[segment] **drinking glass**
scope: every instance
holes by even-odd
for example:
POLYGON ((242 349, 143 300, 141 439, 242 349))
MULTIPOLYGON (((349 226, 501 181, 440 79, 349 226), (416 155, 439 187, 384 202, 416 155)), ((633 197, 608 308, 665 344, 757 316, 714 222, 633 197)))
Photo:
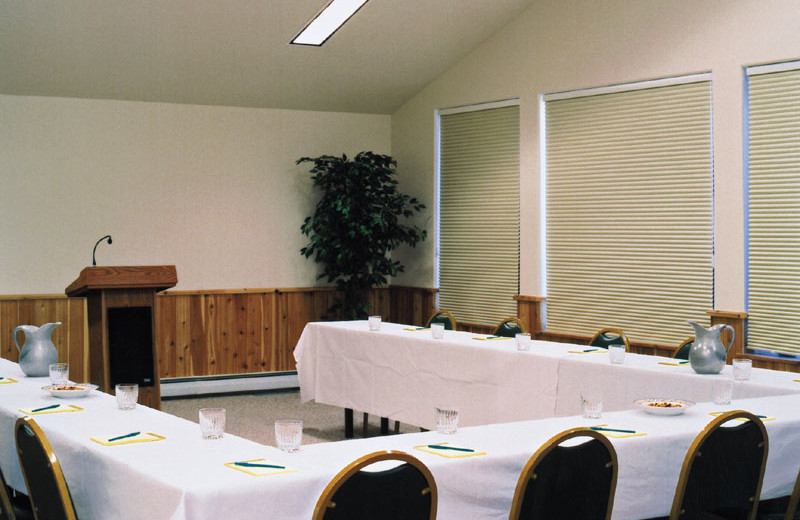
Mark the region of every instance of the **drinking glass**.
POLYGON ((749 380, 751 375, 752 360, 748 358, 735 358, 733 361, 733 372, 735 380, 740 381, 749 380))
POLYGON ((610 345, 608 348, 609 357, 611 364, 621 364, 624 362, 625 354, 625 349, 624 345, 610 345))
POLYGON ((458 427, 459 413, 457 408, 448 406, 435 406, 436 414, 436 431, 441 434, 456 434, 458 427))
POLYGON ((731 403, 734 384, 733 380, 726 377, 726 378, 715 380, 712 386, 713 394, 713 403, 719 405, 727 405, 731 403))
POLYGON ((582 417, 596 419, 601 417, 603 406, 602 396, 597 393, 591 392, 586 392, 581 395, 581 401, 582 417))
POLYGON ((444 324, 440 323, 432 323, 430 326, 433 339, 442 339, 444 336, 444 324))
POLYGON ((67 383, 69 379, 69 363, 55 363, 49 365, 49 374, 51 385, 63 385, 67 383))
POLYGON ((226 420, 226 408, 204 408, 199 410, 199 422, 203 439, 218 439, 223 437, 226 420))
POLYGON ((134 383, 120 383, 115 386, 115 391, 118 408, 122 410, 132 410, 136 408, 138 396, 138 384, 134 383))
POLYGON ((517 350, 522 351, 529 351, 531 343, 531 337, 529 333, 519 333, 515 335, 517 350))
POLYGON ((368 319, 369 330, 372 331, 379 331, 381 326, 381 317, 379 316, 369 316, 368 319))
POLYGON ((302 440, 303 420, 277 420, 274 425, 275 429, 276 444, 279 449, 292 453, 298 451, 302 440))

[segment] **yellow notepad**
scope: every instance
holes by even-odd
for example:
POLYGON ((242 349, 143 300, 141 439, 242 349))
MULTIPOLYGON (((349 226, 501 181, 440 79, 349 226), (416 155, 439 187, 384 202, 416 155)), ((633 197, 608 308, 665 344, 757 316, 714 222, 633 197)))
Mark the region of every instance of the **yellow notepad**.
POLYGON ((106 436, 90 437, 90 440, 105 446, 114 446, 133 443, 139 443, 165 440, 166 438, 160 435, 153 433, 143 432, 133 436, 121 438, 115 440, 111 440, 120 437, 120 435, 112 435, 106 436))
POLYGON ((661 365, 674 366, 690 366, 689 362, 682 362, 684 363, 678 362, 664 362, 662 361, 657 363, 661 365))
POLYGON ((279 464, 270 463, 267 459, 262 458, 244 461, 230 462, 225 464, 226 467, 254 476, 265 476, 297 472, 296 469, 285 467, 279 464))
POLYGON ((429 331, 432 329, 423 327, 417 328, 412 327, 408 328, 404 328, 403 330, 410 331, 429 331))
POLYGON ((50 408, 42 409, 46 407, 41 406, 26 408, 20 408, 19 411, 27 415, 39 415, 56 413, 71 412, 83 411, 83 408, 70 404, 60 404, 50 408))
POLYGON ((474 337, 471 339, 478 340, 502 340, 515 339, 510 337, 502 336, 493 336, 489 337, 474 337))
POLYGON ((578 351, 572 350, 568 351, 569 353, 582 354, 602 353, 606 353, 608 351, 604 349, 587 349, 585 350, 578 351))
POLYGON ((486 452, 481 452, 467 448, 453 445, 447 442, 415 446, 414 448, 418 450, 437 455, 448 458, 462 458, 480 455, 486 455, 486 452))
POLYGON ((17 383, 18 381, 12 378, 5 377, 1 377, 3 378, 0 378, 0 384, 6 384, 17 383))
MULTIPOLYGON (((774 417, 768 417, 768 416, 753 414, 756 415, 762 422, 765 421, 769 421, 776 420, 776 418, 774 417)), ((718 411, 720 412, 709 412, 709 415, 713 416, 717 416, 721 415, 727 412, 718 411)), ((748 420, 740 417, 735 420, 743 421, 748 420)))

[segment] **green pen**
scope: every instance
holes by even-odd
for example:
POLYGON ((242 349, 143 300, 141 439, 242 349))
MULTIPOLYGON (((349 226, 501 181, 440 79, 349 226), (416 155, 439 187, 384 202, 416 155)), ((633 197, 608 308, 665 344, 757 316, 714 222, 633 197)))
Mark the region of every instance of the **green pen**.
POLYGON ((281 469, 285 469, 285 466, 267 464, 263 464, 246 462, 234 462, 233 464, 237 466, 246 467, 257 467, 262 468, 281 469))
POLYGON ((56 408, 60 406, 60 404, 55 404, 48 406, 39 408, 32 410, 32 413, 34 413, 42 411, 56 408))
POLYGON ((108 442, 114 442, 123 439, 136 436, 140 434, 140 432, 135 432, 131 433, 112 438, 108 439, 108 442))
POLYGON ((474 452, 474 450, 473 449, 454 447, 455 446, 435 445, 428 445, 429 448, 435 449, 450 450, 466 452, 474 452))

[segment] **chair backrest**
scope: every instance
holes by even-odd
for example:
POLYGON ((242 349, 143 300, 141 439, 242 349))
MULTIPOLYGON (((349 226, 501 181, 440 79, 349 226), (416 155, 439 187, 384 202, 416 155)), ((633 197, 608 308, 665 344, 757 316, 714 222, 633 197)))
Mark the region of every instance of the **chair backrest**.
POLYGON ((77 516, 60 465, 50 444, 38 424, 31 418, 26 416, 18 419, 15 425, 15 434, 17 451, 23 475, 35 516, 39 520, 76 520, 77 516))
POLYGON ((425 326, 429 328, 432 323, 443 323, 445 330, 456 330, 456 321, 454 317, 451 312, 447 310, 442 309, 437 311, 431 316, 425 326))
POLYGON ((611 345, 624 345, 626 351, 630 351, 630 344, 626 336, 621 330, 613 328, 605 328, 596 333, 589 343, 589 346, 593 346, 605 348, 611 345))
POLYGON ((752 520, 756 518, 758 504, 768 451, 768 439, 766 430, 760 419, 751 413, 741 410, 733 410, 714 418, 693 441, 684 460, 670 514, 670 520, 677 520, 681 518, 696 518, 703 514, 716 515, 726 518, 746 518, 752 520), (735 426, 725 425, 732 421, 735 426))
POLYGON ((800 473, 799 471, 792 494, 790 498, 784 520, 793 520, 798 512, 798 504, 800 501, 800 473))
POLYGON ((334 477, 322 493, 315 507, 312 520, 434 520, 437 512, 437 490, 432 474, 424 464, 413 456, 401 451, 379 451, 360 457, 348 465, 334 477), (401 463, 390 469, 379 471, 367 471, 366 467, 375 463, 388 460, 397 461, 401 463))
POLYGON ((492 335, 507 337, 515 337, 517 333, 522 333, 526 332, 522 323, 517 317, 509 317, 500 322, 492 335))
POLYGON ((12 506, 10 497, 8 493, 8 489, 1 468, 0 470, 0 519, 5 520, 16 520, 16 516, 12 506))
POLYGON ((680 344, 678 348, 674 352, 672 357, 676 359, 689 360, 689 352, 695 340, 695 337, 689 337, 680 344))
POLYGON ((574 428, 558 434, 550 439, 536 451, 523 468, 516 487, 509 520, 544 520, 557 519, 606 520, 611 518, 618 468, 616 452, 606 437, 600 433, 586 428, 574 428), (579 444, 564 441, 581 437, 589 439, 579 444))

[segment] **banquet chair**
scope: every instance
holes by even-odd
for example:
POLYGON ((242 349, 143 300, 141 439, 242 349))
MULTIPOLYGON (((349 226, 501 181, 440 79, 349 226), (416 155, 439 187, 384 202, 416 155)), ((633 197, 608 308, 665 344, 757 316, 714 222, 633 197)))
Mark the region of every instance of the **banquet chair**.
POLYGON ((450 311, 444 309, 440 309, 433 314, 428 320, 425 327, 430 327, 432 323, 443 323, 445 330, 456 330, 456 321, 453 315, 450 311))
POLYGON ((606 348, 611 345, 624 345, 626 352, 630 350, 630 345, 629 341, 625 335, 621 330, 613 328, 604 328, 594 335, 588 345, 591 346, 606 348))
POLYGON ((682 342, 677 349, 673 353, 672 357, 676 359, 689 360, 689 352, 695 340, 695 337, 690 337, 682 342))
POLYGON ((800 502, 800 472, 798 472, 793 491, 789 497, 783 497, 759 503, 758 520, 800 520, 800 510, 798 506, 800 502), (762 507, 762 504, 768 507, 762 507))
POLYGON ((700 519, 755 520, 768 452, 768 439, 766 430, 761 420, 750 412, 739 410, 733 410, 715 417, 693 441, 684 460, 673 501, 669 519, 674 520, 700 519))
POLYGON ((34 518, 29 500, 25 496, 21 494, 14 496, 11 493, 6 483, 2 470, 0 470, 0 520, 28 520, 34 518))
POLYGON ((51 445, 38 425, 32 418, 27 416, 17 419, 15 426, 15 434, 18 457, 36 520, 76 520, 77 517, 71 497, 59 463, 51 445))
POLYGON ((514 338, 517 334, 526 332, 522 323, 517 317, 509 317, 500 322, 500 323, 496 328, 493 334, 495 336, 501 336, 514 338))
POLYGON ((617 455, 610 441, 602 434, 591 429, 579 427, 564 431, 551 438, 536 451, 523 468, 515 490, 509 520, 565 520, 570 519, 593 520, 607 520, 611 518, 618 471, 617 455), (582 440, 586 441, 576 445, 571 439, 582 440))
POLYGON ((437 489, 431 472, 421 461, 411 455, 401 451, 385 451, 372 452, 363 456, 350 463, 333 478, 318 498, 311 520, 435 520, 437 511, 437 489), (390 468, 372 472, 367 467, 383 461, 395 461, 400 463, 390 468))

